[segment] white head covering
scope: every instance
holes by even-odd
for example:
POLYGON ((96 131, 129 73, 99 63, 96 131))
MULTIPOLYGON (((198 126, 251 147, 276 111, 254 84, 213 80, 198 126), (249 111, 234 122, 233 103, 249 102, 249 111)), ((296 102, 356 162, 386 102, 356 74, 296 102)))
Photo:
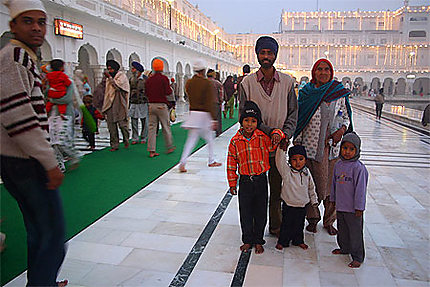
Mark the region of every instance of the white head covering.
POLYGON ((193 69, 193 71, 198 71, 205 70, 207 68, 207 64, 205 60, 201 59, 197 59, 192 63, 193 69))
POLYGON ((37 11, 41 11, 47 14, 46 10, 44 6, 40 0, 5 0, 4 3, 5 6, 8 7, 11 18, 14 19, 23 12, 35 10, 37 11))

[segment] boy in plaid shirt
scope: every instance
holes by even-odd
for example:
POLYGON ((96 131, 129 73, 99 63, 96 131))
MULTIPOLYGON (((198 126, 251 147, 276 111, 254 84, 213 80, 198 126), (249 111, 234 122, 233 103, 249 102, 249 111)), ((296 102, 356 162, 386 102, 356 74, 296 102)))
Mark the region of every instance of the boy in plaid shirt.
MULTIPOLYGON (((255 245, 255 251, 258 255, 264 252, 263 244, 265 243, 264 237, 264 231, 267 221, 268 187, 266 172, 270 169, 269 160, 269 153, 275 150, 280 141, 271 141, 269 137, 258 129, 262 121, 260 108, 253 101, 246 101, 239 120, 241 127, 231 140, 229 145, 227 163, 227 175, 231 194, 236 195, 237 181, 239 177, 239 204, 240 220, 242 232, 242 240, 244 244, 239 249, 245 253, 255 245), (238 171, 239 175, 235 172, 238 171)), ((282 140, 284 136, 282 131, 275 128, 272 132, 278 134, 282 140)))

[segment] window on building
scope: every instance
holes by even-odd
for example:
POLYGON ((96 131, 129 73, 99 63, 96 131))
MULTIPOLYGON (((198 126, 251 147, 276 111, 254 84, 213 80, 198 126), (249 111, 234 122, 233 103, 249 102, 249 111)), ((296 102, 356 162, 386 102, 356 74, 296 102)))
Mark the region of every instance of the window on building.
POLYGON ((422 30, 418 30, 420 31, 410 31, 409 33, 409 37, 413 38, 418 37, 426 37, 426 31, 422 30))
POLYGON ((386 44, 387 43, 387 39, 384 38, 380 40, 381 45, 382 44, 386 44))
POLYGON ((302 44, 306 44, 307 43, 307 39, 305 38, 301 38, 300 43, 302 44))
POLYGON ((359 43, 359 39, 355 38, 353 39, 352 40, 352 44, 358 44, 359 43))
POLYGON ((340 44, 346 44, 346 38, 341 38, 340 40, 340 44))
POLYGON ((373 59, 374 57, 374 55, 372 54, 370 55, 368 55, 368 59, 373 59))
POLYGON ((290 44, 294 44, 295 42, 295 38, 290 38, 289 41, 290 44))
POLYGON ((381 22, 378 22, 378 26, 380 27, 384 27, 384 23, 385 24, 383 21, 379 21, 381 22))
POLYGON ((375 39, 373 38, 372 37, 369 41, 370 44, 375 44, 375 39))

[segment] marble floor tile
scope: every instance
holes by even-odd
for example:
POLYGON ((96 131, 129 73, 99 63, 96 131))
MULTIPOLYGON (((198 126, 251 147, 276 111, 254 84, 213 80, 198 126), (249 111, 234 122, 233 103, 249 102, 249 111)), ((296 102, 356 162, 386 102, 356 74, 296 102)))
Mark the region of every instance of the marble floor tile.
POLYGON ((70 284, 77 284, 77 282, 81 282, 84 276, 85 276, 92 270, 96 267, 97 263, 86 261, 72 259, 67 257, 63 263, 62 267, 58 276, 60 280, 66 279, 68 280, 70 284))
POLYGON ((203 286, 218 287, 230 286, 231 282, 233 278, 233 273, 218 272, 203 270, 194 269, 185 285, 187 287, 199 287, 203 286))
POLYGON ((129 279, 122 282, 119 286, 124 287, 148 286, 155 287, 164 287, 169 285, 173 278, 175 274, 173 273, 162 272, 147 270, 143 270, 129 279))
POLYGON ((156 234, 145 233, 141 233, 135 232, 130 235, 121 245, 123 246, 136 248, 156 250, 183 253, 189 253, 196 240, 193 238, 176 236, 156 234))
POLYGON ((267 267, 271 266, 274 267, 283 267, 284 259, 284 254, 275 249, 275 245, 268 243, 267 242, 264 246, 265 251, 264 251, 263 255, 255 255, 255 253, 252 254, 249 263, 251 265, 267 267))
POLYGON ((385 267, 379 267, 371 266, 364 264, 359 268, 354 270, 355 275, 360 286, 378 287, 381 286, 395 286, 395 282, 389 270, 385 267))
POLYGON ((353 274, 353 269, 349 267, 348 266, 348 265, 352 260, 350 256, 348 255, 333 255, 329 256, 320 256, 318 261, 319 263, 320 270, 321 272, 336 273, 340 273, 353 274))
POLYGON ((121 266, 125 266, 138 268, 144 270, 165 272, 175 274, 176 272, 182 264, 188 253, 183 253, 163 251, 146 249, 141 249, 135 248, 130 253, 120 264, 121 266))
POLYGON ((221 224, 220 222, 216 228, 210 240, 211 243, 224 244, 227 242, 233 246, 238 246, 242 245, 241 236, 241 231, 240 226, 236 225, 229 225, 221 224))
POLYGON ((328 286, 326 287, 347 286, 359 286, 356 278, 354 274, 338 273, 322 271, 319 272, 320 282, 320 286, 323 287, 328 286))
POLYGON ((396 285, 396 286, 401 287, 426 287, 430 286, 430 283, 427 281, 408 280, 402 279, 395 279, 396 285))
POLYGON ((138 219, 132 218, 116 217, 108 215, 97 222, 95 226, 100 228, 113 229, 132 232, 148 232, 154 228, 159 222, 155 220, 149 219, 138 219))
POLYGON ((137 268, 121 266, 117 266, 105 264, 97 264, 92 270, 77 283, 83 286, 116 286, 120 285, 130 279, 141 271, 137 268))
POLYGON ((125 205, 124 206, 120 206, 116 208, 109 213, 109 216, 117 217, 121 217, 137 219, 149 219, 152 214, 154 210, 155 209, 143 208, 138 208, 125 205))
POLYGON ((212 210, 197 212, 186 211, 176 210, 157 210, 153 213, 155 217, 163 221, 183 223, 202 225, 206 225, 206 224, 213 214, 212 210))
POLYGON ((311 260, 291 259, 285 258, 284 262, 283 273, 283 286, 309 286, 316 287, 320 286, 319 268, 318 264, 315 260, 311 260))
POLYGON ((391 225, 381 224, 372 224, 368 223, 370 224, 366 224, 366 228, 372 236, 373 240, 377 246, 394 247, 404 248, 405 246, 404 242, 401 239, 397 234, 391 225))
POLYGON ((203 230, 205 225, 190 224, 170 222, 163 221, 156 225, 151 231, 151 233, 158 234, 166 235, 170 235, 184 237, 198 238, 203 230))
POLYGON ((387 267, 391 273, 394 278, 399 279, 415 280, 424 281, 429 281, 429 275, 420 265, 413 257, 409 249, 403 248, 381 247, 379 249, 387 267))
POLYGON ((234 273, 236 268, 237 263, 240 256, 239 246, 232 246, 228 243, 224 244, 218 244, 212 243, 207 245, 196 266, 197 269, 202 270, 219 272, 228 273, 234 273))
POLYGON ((243 286, 245 287, 276 286, 282 286, 283 282, 283 268, 274 266, 257 265, 249 264, 247 270, 243 286))
POLYGON ((69 243, 69 246, 67 254, 67 258, 98 263, 102 263, 115 265, 120 263, 132 250, 132 248, 126 247, 95 243, 77 241, 74 240, 69 243))

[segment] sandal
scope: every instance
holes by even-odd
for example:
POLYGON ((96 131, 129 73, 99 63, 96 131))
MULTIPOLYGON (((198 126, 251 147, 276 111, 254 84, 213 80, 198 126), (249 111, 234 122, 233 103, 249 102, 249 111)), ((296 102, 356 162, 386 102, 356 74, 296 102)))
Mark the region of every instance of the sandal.
POLYGON ((353 260, 352 262, 348 264, 348 267, 353 268, 359 268, 361 265, 361 263, 357 261, 353 260))

